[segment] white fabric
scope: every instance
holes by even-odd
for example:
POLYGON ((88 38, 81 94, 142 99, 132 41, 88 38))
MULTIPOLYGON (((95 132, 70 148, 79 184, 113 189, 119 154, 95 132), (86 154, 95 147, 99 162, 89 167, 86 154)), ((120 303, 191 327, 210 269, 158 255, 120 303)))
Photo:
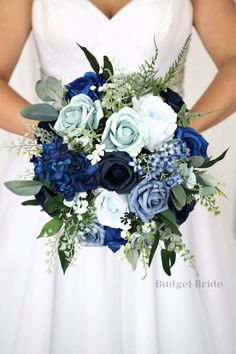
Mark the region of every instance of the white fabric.
MULTIPOLYGON (((232 230, 220 218, 214 219, 204 210, 197 210, 184 228, 184 237, 197 258, 201 280, 214 280, 223 282, 223 288, 194 288, 195 275, 182 260, 178 260, 171 279, 164 275, 160 263, 160 258, 156 257, 147 279, 141 281, 142 269, 135 273, 131 271, 129 265, 119 260, 107 249, 88 248, 79 251, 77 265, 63 277, 59 265, 54 275, 45 274, 44 256, 44 242, 34 239, 47 217, 34 208, 20 206, 21 199, 0 188, 1 203, 0 216, 1 223, 0 274, 0 335, 1 351, 5 354, 190 354, 233 354, 235 350, 235 267, 235 243, 232 230), (192 288, 180 290, 161 288, 155 288, 156 280, 173 280, 177 281, 192 280, 192 288)), ((155 34, 160 52, 159 72, 164 73, 175 58, 191 30, 191 6, 188 0, 134 0, 110 21, 86 0, 35 0, 33 12, 34 33, 43 72, 61 76, 65 82, 83 74, 89 67, 74 42, 80 42, 100 57, 105 53, 113 57, 129 70, 134 69, 153 52, 153 38, 155 34)), ((7 180, 24 171, 26 164, 21 158, 14 158, 9 166, 4 166, 1 179, 7 180)))

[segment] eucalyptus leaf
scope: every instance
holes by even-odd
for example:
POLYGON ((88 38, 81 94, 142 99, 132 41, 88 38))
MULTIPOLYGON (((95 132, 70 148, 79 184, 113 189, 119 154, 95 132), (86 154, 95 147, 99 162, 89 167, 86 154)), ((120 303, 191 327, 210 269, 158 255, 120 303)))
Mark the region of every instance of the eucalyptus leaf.
POLYGON ((205 160, 202 156, 193 156, 189 158, 189 162, 188 166, 190 167, 194 167, 198 168, 202 166, 205 160))
POLYGON ((82 46, 77 43, 77 44, 84 53, 91 66, 96 73, 99 74, 100 68, 99 64, 97 60, 93 54, 89 51, 88 50, 87 48, 82 46))
POLYGON ((183 206, 180 204, 179 203, 177 199, 175 198, 174 194, 171 193, 171 199, 176 209, 179 211, 183 209, 183 206))
POLYGON ((45 82, 46 81, 40 80, 38 81, 37 81, 36 85, 35 90, 39 98, 44 102, 50 102, 52 101, 51 97, 48 96, 47 91, 47 86, 45 82))
POLYGON ((213 187, 205 187, 203 188, 202 189, 202 194, 203 196, 207 196, 214 195, 216 191, 217 190, 213 187))
POLYGON ((184 189, 181 185, 177 184, 179 185, 174 186, 171 190, 179 205, 183 207, 184 206, 186 205, 187 199, 186 194, 184 189))
POLYGON ((42 104, 37 104, 28 106, 21 110, 21 115, 26 118, 38 121, 51 122, 57 120, 59 114, 57 110, 53 107, 51 105, 44 103, 40 103, 42 104))
POLYGON ((38 181, 32 180, 27 181, 21 180, 19 181, 15 180, 13 181, 9 181, 4 183, 7 188, 12 192, 17 195, 22 196, 32 196, 38 194, 42 187, 42 183, 38 181))
POLYGON ((171 276, 171 272, 170 268, 171 268, 170 264, 169 253, 166 249, 162 249, 161 252, 161 256, 163 268, 165 272, 168 276, 171 276))
POLYGON ((49 237, 56 235, 59 232, 63 225, 63 221, 61 219, 57 218, 53 218, 53 219, 49 221, 49 222, 44 225, 41 231, 39 236, 36 238, 49 237))
POLYGON ((132 268, 133 271, 135 271, 137 267, 138 262, 140 254, 139 253, 136 249, 130 248, 126 256, 126 258, 130 264, 132 268))
POLYGON ((57 78, 50 76, 49 76, 46 81, 47 94, 53 101, 57 101, 60 103, 61 103, 63 96, 63 87, 61 83, 57 78))
POLYGON ((156 232, 154 240, 150 253, 149 260, 149 264, 148 262, 149 267, 150 267, 154 256, 159 243, 160 238, 160 234, 159 230, 156 230, 156 232))

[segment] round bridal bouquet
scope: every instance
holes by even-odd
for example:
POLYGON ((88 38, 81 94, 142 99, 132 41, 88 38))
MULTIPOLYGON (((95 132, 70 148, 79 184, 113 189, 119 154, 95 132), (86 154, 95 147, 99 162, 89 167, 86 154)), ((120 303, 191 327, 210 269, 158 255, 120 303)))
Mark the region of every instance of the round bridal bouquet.
POLYGON ((39 121, 38 127, 32 128, 35 139, 25 138, 13 146, 29 157, 33 169, 28 178, 4 183, 7 188, 18 195, 35 197, 21 203, 25 206, 37 205, 52 218, 43 226, 38 238, 47 238, 50 270, 58 256, 64 272, 74 260, 79 248, 83 246, 106 246, 113 252, 121 251, 134 270, 140 259, 146 271, 150 266, 156 251, 160 249, 160 258, 165 272, 170 275, 178 253, 193 266, 194 258, 184 244, 179 227, 187 218, 198 201, 216 214, 220 212, 215 200, 217 195, 223 195, 217 180, 209 174, 207 169, 225 156, 225 152, 215 160, 208 156, 208 142, 196 131, 190 127, 193 120, 208 114, 190 113, 182 99, 177 93, 171 90, 171 83, 184 60, 188 45, 188 40, 176 60, 164 77, 158 77, 157 65, 158 51, 134 73, 115 72, 109 57, 105 56, 101 68, 95 56, 84 47, 80 46, 92 66, 92 71, 66 85, 53 77, 38 81, 36 85, 36 92, 43 103, 28 106, 21 111, 23 117, 39 121))

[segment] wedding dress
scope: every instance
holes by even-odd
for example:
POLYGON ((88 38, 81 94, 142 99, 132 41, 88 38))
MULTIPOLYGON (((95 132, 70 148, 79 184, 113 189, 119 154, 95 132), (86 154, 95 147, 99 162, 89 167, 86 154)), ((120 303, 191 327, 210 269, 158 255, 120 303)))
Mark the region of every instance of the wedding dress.
MULTIPOLYGON (((37 207, 21 207, 22 199, 12 195, 1 186, 0 235, 0 350, 2 354, 229 354, 235 353, 235 304, 234 299, 236 286, 235 277, 235 244, 232 235, 224 235, 223 222, 220 218, 216 220, 205 211, 198 209, 183 228, 183 237, 197 260, 200 281, 206 282, 197 287, 195 272, 179 258, 170 279, 162 271, 160 257, 156 256, 146 279, 141 281, 143 273, 141 266, 134 274, 126 262, 121 260, 107 248, 84 248, 78 252, 76 267, 70 268, 64 277, 59 265, 51 276, 45 270, 44 241, 35 239, 47 217, 37 207), (216 287, 207 280, 219 282, 216 287), (179 289, 181 284, 187 282, 184 289, 179 289)), ((159 49, 159 72, 162 76, 176 58, 192 29, 192 8, 189 0, 132 0, 110 20, 88 0, 34 0, 32 9, 33 33, 41 65, 42 75, 55 75, 65 82, 69 82, 89 71, 90 67, 76 42, 88 48, 101 60, 104 53, 115 60, 116 64, 128 71, 134 70, 154 53, 154 36, 159 49)), ((6 180, 23 172, 28 165, 20 158, 14 157, 8 165, 2 166, 1 180, 6 180)), ((182 91, 182 79, 174 84, 177 90, 182 91)))

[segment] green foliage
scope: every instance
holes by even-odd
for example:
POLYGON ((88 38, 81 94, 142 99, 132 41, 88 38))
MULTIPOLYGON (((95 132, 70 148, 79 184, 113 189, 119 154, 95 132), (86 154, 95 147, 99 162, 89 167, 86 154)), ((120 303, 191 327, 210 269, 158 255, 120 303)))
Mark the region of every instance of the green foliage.
POLYGON ((186 204, 186 193, 183 187, 179 184, 171 188, 171 197, 173 201, 174 204, 178 206, 177 210, 181 210, 186 204))
POLYGON ((215 164, 223 159, 224 159, 224 158, 226 155, 229 149, 229 148, 223 152, 220 156, 215 159, 211 160, 213 159, 209 159, 200 167, 203 168, 207 168, 211 167, 215 164))
POLYGON ((181 236, 181 233, 178 228, 175 216, 173 212, 169 209, 163 212, 158 214, 158 218, 160 218, 162 222, 166 225, 166 227, 170 228, 171 231, 175 234, 181 236))
POLYGON ((62 85, 60 81, 54 77, 50 76, 46 79, 46 81, 41 80, 37 81, 35 90, 39 98, 44 102, 50 102, 54 101, 59 103, 60 105, 63 99, 64 91, 64 90, 62 85))
POLYGON ((84 53, 92 68, 98 75, 100 71, 100 66, 97 60, 93 54, 89 51, 88 50, 87 48, 82 46, 77 43, 77 44, 84 53))
POLYGON ((188 162, 188 167, 193 167, 198 168, 203 166, 205 159, 201 156, 193 156, 188 158, 189 164, 188 162))
POLYGON ((31 200, 29 200, 21 203, 21 205, 26 206, 38 206, 41 204, 35 199, 31 200))
POLYGON ((57 217, 54 218, 44 225, 38 237, 36 238, 49 237, 53 236, 57 234, 58 234, 61 229, 63 225, 63 221, 57 217))
POLYGON ((154 241, 150 252, 148 266, 150 267, 154 256, 159 243, 160 237, 160 233, 158 229, 157 228, 156 233, 154 239, 154 241))
POLYGON ((52 106, 48 104, 44 103, 40 104, 37 104, 31 105, 22 109, 21 111, 21 115, 26 118, 28 119, 37 120, 35 121, 51 122, 57 120, 59 114, 57 110, 52 106))
POLYGON ((129 248, 129 249, 126 254, 126 258, 128 262, 129 262, 131 266, 133 271, 135 271, 136 270, 140 255, 140 254, 137 250, 133 248, 129 248))
POLYGON ((22 196, 32 196, 38 194, 41 189, 43 185, 42 182, 33 180, 16 180, 14 181, 9 181, 4 183, 7 188, 12 192, 17 195, 22 196))
POLYGON ((63 203, 64 197, 61 195, 57 195, 50 198, 45 201, 45 207, 48 213, 54 213, 58 211, 61 211, 62 209, 66 209, 66 207, 63 203))
POLYGON ((113 66, 110 60, 107 56, 104 56, 103 73, 101 75, 106 81, 110 79, 110 76, 111 78, 114 74, 114 71, 113 66))

